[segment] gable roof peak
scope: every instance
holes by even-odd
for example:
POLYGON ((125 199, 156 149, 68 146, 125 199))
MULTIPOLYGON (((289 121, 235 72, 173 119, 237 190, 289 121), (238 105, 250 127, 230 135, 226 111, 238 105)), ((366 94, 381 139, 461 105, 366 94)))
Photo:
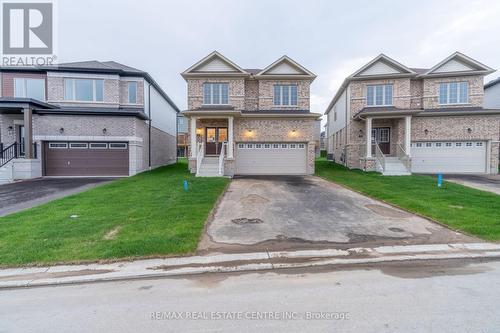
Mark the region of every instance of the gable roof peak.
POLYGON ((417 73, 408 67, 391 58, 383 53, 381 53, 373 59, 362 67, 349 76, 349 78, 364 77, 386 76, 403 75, 408 75, 413 76, 417 73), (376 71, 370 72, 368 71, 380 63, 386 66, 376 71), (366 72, 369 74, 361 75, 366 72))
POLYGON ((220 74, 229 75, 241 75, 245 76, 249 75, 249 73, 217 51, 215 50, 200 60, 180 74, 184 77, 192 75, 197 75, 201 74, 206 75, 220 74), (215 66, 209 67, 210 63, 215 66), (204 70, 200 70, 204 68, 204 70))
POLYGON ((297 76, 308 77, 314 79, 316 75, 298 63, 287 55, 284 55, 263 69, 255 75, 256 77, 273 75, 276 76, 297 76), (285 67, 283 64, 289 65, 285 67))
POLYGON ((437 75, 442 75, 446 73, 465 73, 469 72, 471 74, 482 74, 486 75, 494 72, 495 70, 464 54, 458 51, 456 51, 431 68, 420 76, 437 75), (449 68, 444 67, 449 64, 453 64, 455 65, 449 68))

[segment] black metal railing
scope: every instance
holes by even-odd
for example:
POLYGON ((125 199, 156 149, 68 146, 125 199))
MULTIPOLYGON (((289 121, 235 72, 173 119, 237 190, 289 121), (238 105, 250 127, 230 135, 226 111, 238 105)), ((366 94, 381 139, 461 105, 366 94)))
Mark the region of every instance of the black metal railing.
POLYGON ((0 151, 0 167, 4 166, 6 164, 12 160, 18 157, 18 146, 17 142, 14 143, 5 148, 3 148, 3 144, 1 144, 0 148, 2 148, 0 151))
MULTIPOLYGON (((24 143, 18 143, 16 142, 4 148, 4 143, 0 143, 0 167, 2 167, 13 159, 18 158, 24 158, 25 154, 24 143)), ((32 149, 32 159, 38 159, 38 147, 37 143, 33 143, 32 149)))

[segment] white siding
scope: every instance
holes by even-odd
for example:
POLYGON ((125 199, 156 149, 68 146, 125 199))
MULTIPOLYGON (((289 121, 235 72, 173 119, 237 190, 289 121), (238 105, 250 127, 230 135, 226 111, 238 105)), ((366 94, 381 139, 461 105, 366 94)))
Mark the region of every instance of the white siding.
POLYGON ((333 149, 333 136, 340 130, 346 127, 347 123, 347 119, 346 117, 349 112, 348 95, 349 97, 349 88, 343 90, 343 92, 337 101, 333 106, 328 114, 327 121, 328 148, 328 152, 331 153, 333 149), (336 111, 337 116, 336 121, 334 115, 336 111))
POLYGON ((237 69, 227 63, 221 59, 217 58, 215 58, 210 61, 202 65, 195 69, 195 71, 202 72, 237 72, 237 69))
POLYGON ((485 88, 484 103, 484 107, 487 108, 500 109, 500 83, 497 84, 486 89, 485 88))
POLYGON ((173 136, 177 135, 176 134, 177 118, 177 114, 175 110, 165 98, 152 86, 151 87, 146 81, 144 94, 145 106, 144 112, 149 116, 149 97, 148 90, 150 86, 151 91, 151 112, 152 126, 165 132, 173 136))
POLYGON ((452 59, 441 66, 432 72, 438 73, 459 72, 466 71, 470 71, 474 69, 454 59, 452 59))
POLYGON ((266 74, 305 74, 304 72, 300 71, 296 68, 285 62, 282 62, 274 67, 267 71, 266 74))
POLYGON ((357 75, 360 76, 377 75, 392 74, 397 74, 401 73, 401 72, 394 68, 381 61, 377 61, 372 65, 362 72, 357 75))

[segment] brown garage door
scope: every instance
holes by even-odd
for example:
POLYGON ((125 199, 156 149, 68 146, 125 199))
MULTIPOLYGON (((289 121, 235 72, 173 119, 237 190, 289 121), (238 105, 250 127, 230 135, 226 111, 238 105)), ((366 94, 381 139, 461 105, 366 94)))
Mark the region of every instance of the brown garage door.
POLYGON ((44 174, 47 176, 127 176, 129 173, 129 150, 128 143, 122 142, 72 142, 52 141, 44 143, 44 174))

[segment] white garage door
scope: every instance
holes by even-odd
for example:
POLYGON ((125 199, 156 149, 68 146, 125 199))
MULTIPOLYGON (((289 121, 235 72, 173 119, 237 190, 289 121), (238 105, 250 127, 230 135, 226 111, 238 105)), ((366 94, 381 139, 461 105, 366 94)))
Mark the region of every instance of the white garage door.
POLYGON ((238 143, 236 146, 236 174, 243 175, 282 175, 307 174, 307 143, 270 143, 238 143))
POLYGON ((482 173, 486 172, 486 142, 480 141, 464 141, 460 142, 415 142, 411 144, 412 166, 412 172, 419 173, 482 173))

